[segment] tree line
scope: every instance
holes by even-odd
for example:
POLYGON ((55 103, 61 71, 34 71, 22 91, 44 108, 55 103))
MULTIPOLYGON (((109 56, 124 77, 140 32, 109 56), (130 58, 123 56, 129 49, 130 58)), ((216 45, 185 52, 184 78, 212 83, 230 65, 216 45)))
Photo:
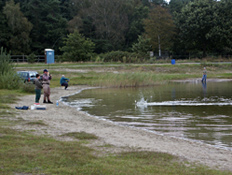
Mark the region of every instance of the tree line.
POLYGON ((107 53, 113 51, 133 52, 142 55, 146 55, 149 51, 153 51, 157 56, 161 57, 165 54, 172 55, 189 55, 190 53, 196 56, 204 57, 212 53, 219 55, 230 55, 232 52, 232 0, 171 0, 169 4, 164 0, 49 0, 45 1, 41 0, 2 0, 0 3, 0 46, 15 55, 24 54, 43 54, 44 48, 51 48, 55 50, 56 54, 62 54, 74 61, 84 61, 90 59, 92 53, 98 54, 107 53))

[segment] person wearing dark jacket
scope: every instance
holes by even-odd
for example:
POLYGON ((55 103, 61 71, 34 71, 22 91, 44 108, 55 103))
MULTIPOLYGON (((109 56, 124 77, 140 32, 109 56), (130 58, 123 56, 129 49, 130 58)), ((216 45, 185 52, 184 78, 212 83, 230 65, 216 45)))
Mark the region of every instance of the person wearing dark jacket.
POLYGON ((64 75, 63 74, 60 80, 60 84, 61 86, 65 86, 65 91, 67 89, 69 80, 67 77, 66 79, 64 75))
POLYGON ((35 88, 36 97, 35 98, 35 104, 38 105, 39 105, 39 101, 41 96, 41 89, 43 88, 42 83, 40 80, 40 75, 38 74, 36 74, 36 79, 34 80, 35 88))

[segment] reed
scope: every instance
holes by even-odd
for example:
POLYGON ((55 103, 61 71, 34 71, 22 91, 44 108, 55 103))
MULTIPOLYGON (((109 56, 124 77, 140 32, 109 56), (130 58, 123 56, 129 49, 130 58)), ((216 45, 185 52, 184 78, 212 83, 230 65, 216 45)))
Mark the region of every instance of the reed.
POLYGON ((169 81, 175 78, 182 79, 186 77, 186 75, 182 74, 178 75, 178 74, 173 75, 165 74, 160 74, 152 72, 130 72, 128 73, 121 73, 117 74, 111 73, 99 75, 96 80, 93 80, 92 84, 96 86, 107 87, 119 87, 117 88, 126 87, 136 87, 147 86, 151 86, 164 83, 169 81))

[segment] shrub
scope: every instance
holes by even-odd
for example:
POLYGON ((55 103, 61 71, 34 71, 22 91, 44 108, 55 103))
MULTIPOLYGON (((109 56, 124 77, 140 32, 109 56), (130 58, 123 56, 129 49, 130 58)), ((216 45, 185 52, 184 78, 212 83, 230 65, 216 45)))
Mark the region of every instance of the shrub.
POLYGON ((19 77, 14 69, 14 67, 10 59, 10 54, 7 54, 6 51, 3 50, 3 48, 1 48, 0 61, 0 89, 18 89, 20 87, 21 83, 21 81, 19 77))
POLYGON ((30 93, 34 93, 35 91, 35 85, 31 83, 26 83, 28 82, 24 83, 23 84, 21 87, 22 91, 25 92, 30 93))
POLYGON ((123 51, 114 51, 110 52, 103 54, 98 55, 102 58, 103 58, 104 62, 119 62, 128 63, 145 62, 148 58, 148 57, 138 53, 135 53, 123 51))
POLYGON ((31 54, 27 56, 27 59, 28 63, 34 63, 35 61, 35 57, 37 56, 33 53, 31 53, 31 54))

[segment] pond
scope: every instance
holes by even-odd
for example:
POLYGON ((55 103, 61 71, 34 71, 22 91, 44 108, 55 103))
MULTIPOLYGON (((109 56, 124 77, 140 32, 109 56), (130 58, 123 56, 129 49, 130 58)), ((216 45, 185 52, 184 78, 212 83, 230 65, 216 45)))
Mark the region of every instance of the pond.
POLYGON ((112 121, 120 125, 124 125, 130 127, 135 127, 164 135, 201 142, 218 147, 232 150, 232 115, 231 111, 232 107, 232 82, 207 82, 207 84, 203 84, 199 81, 192 81, 190 82, 176 82, 152 87, 134 88, 125 88, 117 89, 112 88, 106 89, 102 88, 88 89, 69 97, 63 98, 63 101, 69 105, 87 113, 92 116, 112 121))

